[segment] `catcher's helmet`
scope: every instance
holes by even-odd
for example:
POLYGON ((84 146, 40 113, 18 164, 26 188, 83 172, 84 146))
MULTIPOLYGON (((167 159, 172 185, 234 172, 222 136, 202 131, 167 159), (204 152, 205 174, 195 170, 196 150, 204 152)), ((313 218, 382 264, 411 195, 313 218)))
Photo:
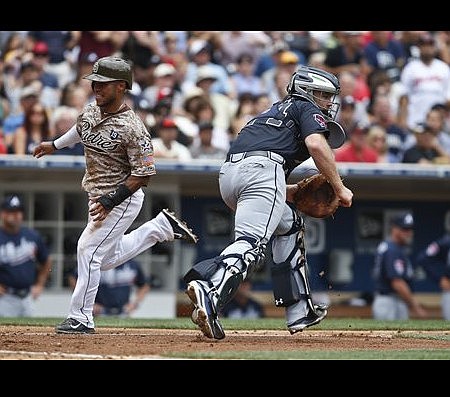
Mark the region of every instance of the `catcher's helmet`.
POLYGON ((325 115, 333 119, 334 119, 337 113, 339 105, 335 100, 340 91, 340 85, 337 77, 330 73, 314 67, 306 66, 300 66, 298 70, 294 72, 286 89, 288 94, 294 96, 302 97, 317 105, 325 115), (333 94, 333 96, 329 99, 332 104, 331 108, 324 108, 318 105, 317 101, 319 98, 314 93, 314 91, 324 92, 333 94))
POLYGON ((109 57, 104 57, 97 60, 94 64, 92 69, 92 73, 83 77, 85 79, 93 81, 104 82, 114 81, 121 80, 125 81, 128 89, 132 89, 132 75, 131 66, 128 62, 123 59, 118 57, 111 56, 109 57))

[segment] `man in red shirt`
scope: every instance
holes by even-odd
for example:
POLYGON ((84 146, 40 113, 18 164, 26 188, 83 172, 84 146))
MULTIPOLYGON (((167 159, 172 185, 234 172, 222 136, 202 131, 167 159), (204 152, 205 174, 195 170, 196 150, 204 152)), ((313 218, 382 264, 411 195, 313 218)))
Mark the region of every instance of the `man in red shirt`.
POLYGON ((348 132, 349 139, 340 148, 335 151, 335 160, 338 162, 369 162, 369 163, 378 161, 378 155, 376 151, 369 147, 366 141, 367 128, 363 127, 356 126, 355 128, 348 132))

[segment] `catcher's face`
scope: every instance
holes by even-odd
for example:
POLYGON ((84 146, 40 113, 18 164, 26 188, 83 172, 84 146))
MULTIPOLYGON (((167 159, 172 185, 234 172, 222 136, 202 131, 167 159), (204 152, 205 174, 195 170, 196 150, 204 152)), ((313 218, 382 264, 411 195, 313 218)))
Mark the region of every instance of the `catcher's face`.
POLYGON ((339 105, 335 101, 336 94, 323 91, 312 91, 313 98, 318 107, 321 109, 324 114, 334 119, 338 109, 339 105))

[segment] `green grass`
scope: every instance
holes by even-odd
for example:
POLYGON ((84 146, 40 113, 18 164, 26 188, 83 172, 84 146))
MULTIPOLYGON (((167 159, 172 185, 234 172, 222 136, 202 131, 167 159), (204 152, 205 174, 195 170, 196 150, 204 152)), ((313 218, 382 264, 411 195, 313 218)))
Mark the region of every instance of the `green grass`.
MULTIPOLYGON (((450 331, 450 322, 443 320, 436 319, 430 320, 424 320, 414 319, 406 321, 380 321, 366 318, 362 319, 358 318, 329 318, 314 327, 314 330, 421 330, 450 331)), ((193 329, 193 325, 190 318, 184 317, 173 319, 140 319, 113 317, 100 317, 96 319, 96 328, 107 327, 142 328, 167 329, 193 329)), ((245 319, 234 320, 230 319, 221 319, 221 322, 225 329, 246 330, 286 330, 285 320, 281 318, 268 318, 264 319, 245 320, 245 319)), ((62 321, 64 318, 39 318, 0 318, 0 325, 22 325, 53 326, 62 321)))
MULTIPOLYGON (((232 350, 224 352, 207 352, 177 353, 176 358, 202 359, 289 360, 444 360, 450 360, 450 349, 420 349, 388 350, 322 350, 263 351, 245 352, 239 351, 239 346, 232 346, 232 350)), ((422 320, 416 319, 405 321, 378 321, 371 319, 347 318, 329 318, 314 327, 314 330, 374 330, 393 330, 399 332, 393 337, 406 338, 416 338, 434 340, 450 341, 450 322, 442 320, 422 320), (424 334, 419 331, 436 331, 431 334, 424 334), (418 331, 405 333, 401 331, 418 331)), ((96 328, 109 327, 166 329, 196 329, 189 318, 163 319, 127 319, 116 317, 101 317, 96 319, 96 328)), ((286 331, 286 336, 290 337, 283 318, 269 318, 253 320, 241 320, 221 319, 225 330, 275 330, 286 331)), ((19 325, 48 326, 52 327, 61 321, 61 318, 0 318, 0 325, 19 325)), ((176 357, 168 353, 167 357, 176 357)))

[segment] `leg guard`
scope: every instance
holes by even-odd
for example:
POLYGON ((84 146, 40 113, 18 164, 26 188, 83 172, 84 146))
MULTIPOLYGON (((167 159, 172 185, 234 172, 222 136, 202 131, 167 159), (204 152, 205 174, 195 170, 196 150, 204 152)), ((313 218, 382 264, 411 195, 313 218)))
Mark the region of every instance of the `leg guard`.
POLYGON ((253 246, 242 254, 230 254, 218 256, 214 258, 205 260, 194 265, 192 269, 187 272, 183 279, 187 283, 193 280, 199 280, 206 281, 209 287, 208 296, 213 303, 218 313, 234 296, 241 282, 258 266, 263 262, 264 258, 265 245, 257 242, 252 238, 242 237, 237 240, 245 240, 253 246))
MULTIPOLYGON (((302 299, 306 300, 310 309, 314 312, 315 310, 312 300, 307 271, 306 252, 304 242, 304 224, 295 220, 295 224, 300 229, 296 231, 296 235, 291 237, 296 240, 294 246, 286 260, 279 263, 273 262, 271 266, 271 272, 272 276, 275 305, 279 307, 288 307, 298 302, 302 299)), ((293 234, 292 231, 289 235, 293 234)))

